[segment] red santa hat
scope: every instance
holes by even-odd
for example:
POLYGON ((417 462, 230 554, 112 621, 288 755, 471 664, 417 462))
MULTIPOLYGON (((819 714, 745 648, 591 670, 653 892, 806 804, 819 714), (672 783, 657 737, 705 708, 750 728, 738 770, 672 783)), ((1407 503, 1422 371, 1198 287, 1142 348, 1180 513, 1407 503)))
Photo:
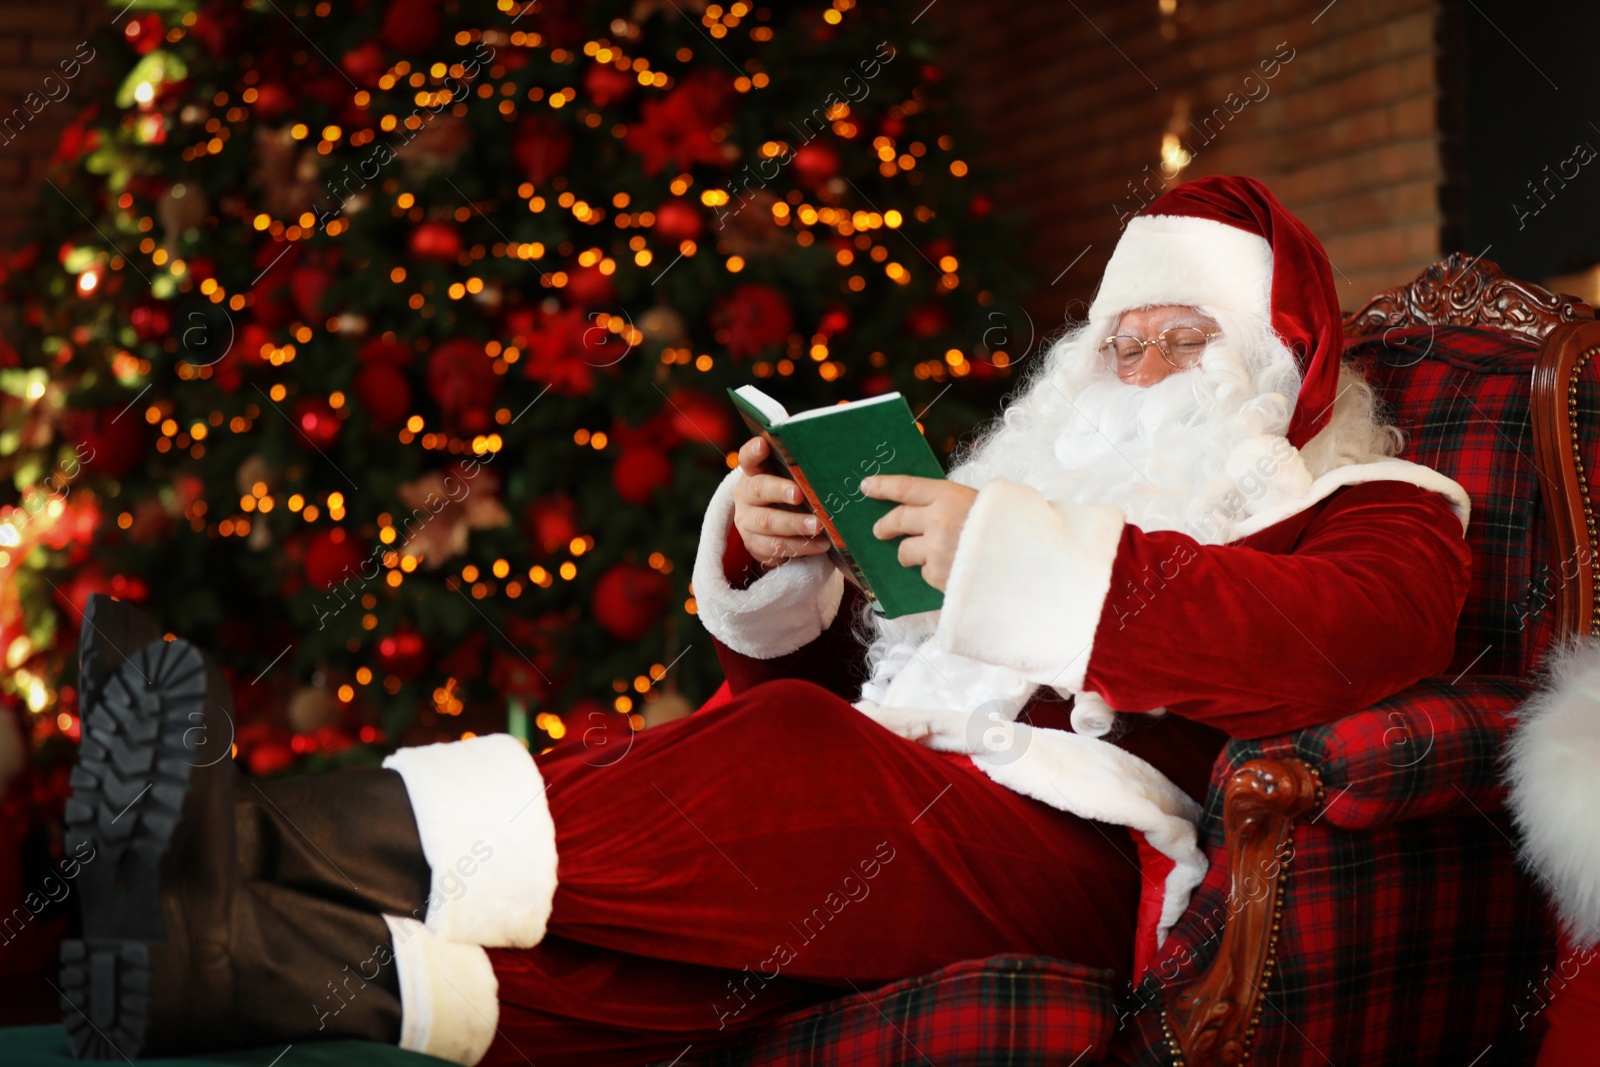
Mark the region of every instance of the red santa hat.
POLYGON ((1328 423, 1336 393, 1343 342, 1340 313, 1328 256, 1317 238, 1258 181, 1250 177, 1210 176, 1182 184, 1164 194, 1129 222, 1109 261, 1089 314, 1091 319, 1111 318, 1129 309, 1167 305, 1207 306, 1269 317, 1272 327, 1294 353, 1302 373, 1302 384, 1286 436, 1291 444, 1300 448, 1328 423))

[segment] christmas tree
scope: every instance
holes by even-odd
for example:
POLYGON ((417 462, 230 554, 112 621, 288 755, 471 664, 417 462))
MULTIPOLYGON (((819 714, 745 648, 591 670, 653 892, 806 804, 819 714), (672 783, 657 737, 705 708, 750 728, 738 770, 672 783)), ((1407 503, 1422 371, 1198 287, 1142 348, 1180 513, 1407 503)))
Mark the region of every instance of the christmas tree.
POLYGON ((971 175, 941 72, 908 11, 889 5, 426 0, 342 3, 136 1, 83 61, 76 86, 91 102, 62 139, 29 242, 6 257, 0 302, 0 456, 11 497, 0 513, 0 634, 10 699, 25 710, 35 749, 76 739, 75 644, 86 597, 97 590, 132 599, 223 662, 236 696, 239 758, 255 774, 323 761, 369 759, 384 747, 511 727, 540 748, 575 730, 627 732, 700 703, 721 679, 688 584, 703 508, 743 437, 723 389, 754 380, 793 410, 901 389, 941 455, 995 407, 1027 345, 1011 303, 1025 283, 1003 254, 1015 245, 971 175))

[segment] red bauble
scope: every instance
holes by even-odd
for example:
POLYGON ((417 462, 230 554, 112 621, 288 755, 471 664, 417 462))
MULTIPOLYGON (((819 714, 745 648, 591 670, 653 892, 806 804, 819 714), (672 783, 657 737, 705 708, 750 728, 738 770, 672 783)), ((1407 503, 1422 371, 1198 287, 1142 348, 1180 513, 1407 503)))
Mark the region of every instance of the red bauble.
POLYGON ((385 12, 380 32, 381 39, 396 51, 415 54, 429 51, 437 42, 442 26, 438 0, 392 0, 385 12))
POLYGON ((973 196, 969 203, 968 210, 970 216, 974 218, 983 218, 991 213, 993 205, 992 200, 988 195, 980 193, 973 196))
POLYGON ((596 303, 609 303, 615 300, 616 292, 611 276, 603 273, 598 265, 576 267, 570 272, 566 290, 567 297, 571 303, 581 306, 596 303))
POLYGON ((137 53, 144 55, 156 49, 162 44, 166 31, 159 14, 149 14, 130 20, 124 28, 124 36, 137 53))
POLYGON ((869 376, 862 381, 862 397, 872 397, 894 390, 895 384, 892 374, 881 372, 869 376))
POLYGON ((142 411, 119 407, 115 408, 74 410, 67 415, 63 429, 63 437, 76 446, 78 462, 91 469, 96 475, 114 479, 123 477, 138 468, 146 453, 146 432, 142 411))
POLYGON ((388 335, 375 336, 368 340, 357 353, 357 360, 364 365, 385 364, 393 366, 409 366, 413 358, 413 348, 388 335))
POLYGON ((269 361, 268 354, 274 346, 272 337, 268 330, 259 324, 252 322, 242 327, 237 334, 230 353, 253 365, 266 365, 269 361))
POLYGON ((285 327, 295 315, 290 279, 303 253, 301 245, 290 245, 286 248, 277 242, 270 241, 257 248, 253 265, 255 271, 262 276, 255 288, 254 319, 269 330, 285 327))
POLYGON ((368 413, 374 426, 389 427, 397 425, 404 421, 410 413, 412 398, 411 386, 405 375, 391 364, 379 363, 364 367, 356 376, 352 384, 352 391, 368 413))
POLYGON ((730 446, 734 433, 734 421, 727 404, 698 390, 676 389, 670 395, 670 403, 663 411, 671 438, 692 443, 710 443, 723 450, 730 446))
POLYGON ((619 498, 630 504, 645 506, 653 502, 656 491, 670 485, 673 473, 671 462, 663 452, 653 447, 642 445, 636 445, 625 449, 619 455, 612 472, 613 486, 619 498))
POLYGON ((514 135, 511 149, 514 162, 525 178, 536 186, 543 185, 564 171, 570 159, 572 150, 572 136, 567 127, 548 115, 534 114, 526 117, 520 122, 514 135))
POLYGON ((410 235, 409 248, 412 255, 419 258, 449 264, 455 263, 463 250, 463 240, 455 223, 444 221, 427 221, 416 226, 410 235))
POLYGON ((578 508, 574 499, 567 494, 557 493, 532 502, 526 509, 524 527, 526 534, 537 550, 545 554, 552 554, 565 548, 579 535, 578 508))
POLYGON ((308 397, 297 402, 292 409, 292 421, 305 437, 317 450, 326 451, 337 441, 341 428, 341 421, 337 413, 327 400, 319 397, 308 397))
POLYGON ((253 106, 257 117, 270 122, 288 115, 295 106, 295 97, 284 85, 274 82, 265 82, 256 88, 257 95, 253 106))
POLYGON ((773 287, 760 283, 749 283, 738 287, 718 300, 710 315, 717 339, 734 359, 758 356, 767 348, 784 343, 793 329, 792 312, 783 294, 773 287))
POLYGON ((470 433, 481 432, 489 426, 488 409, 494 399, 500 380, 494 372, 494 362, 487 355, 481 343, 458 338, 440 343, 429 356, 427 372, 429 389, 447 423, 453 428, 470 433))
POLYGON ((899 139, 905 128, 904 118, 899 114, 891 114, 886 116, 880 125, 880 134, 895 140, 899 139))
POLYGON ((345 54, 341 62, 342 69, 357 83, 368 88, 375 87, 387 68, 386 56, 381 46, 375 41, 368 41, 345 54))
POLYGON ((395 632, 380 639, 376 645, 376 657, 381 670, 407 680, 421 674, 427 665, 429 654, 426 640, 409 625, 402 625, 395 632))
POLYGON ((595 588, 592 600, 592 610, 597 621, 612 636, 622 641, 637 641, 646 635, 660 620, 666 611, 671 595, 670 581, 665 576, 650 568, 639 564, 622 563, 614 566, 601 577, 595 588))
POLYGON ((844 307, 834 306, 825 311, 818 324, 818 332, 832 338, 842 335, 850 328, 851 320, 849 312, 844 307))
POLYGON ((610 64, 593 63, 586 69, 583 78, 584 89, 596 107, 607 108, 626 99, 638 84, 636 76, 621 70, 610 64))
POLYGON ((256 777, 269 777, 286 770, 294 763, 296 757, 288 743, 281 738, 273 737, 256 743, 244 752, 244 760, 251 774, 256 777))
POLYGON ((343 581, 354 578, 359 582, 364 553, 342 526, 321 530, 310 535, 305 548, 303 567, 306 581, 314 590, 325 590, 343 581))
POLYGON ((170 318, 167 308, 163 303, 151 300, 140 303, 129 311, 129 322, 139 340, 143 342, 161 341, 167 337, 170 325, 170 318))
POLYGON ((911 309, 906 315, 902 325, 912 338, 921 340, 930 338, 945 332, 950 326, 949 314, 943 304, 933 301, 929 301, 911 309))
POLYGON ((290 293, 297 313, 303 322, 320 324, 324 317, 323 300, 332 282, 332 275, 324 267, 297 267, 290 276, 290 293))
POLYGON ((689 200, 678 198, 664 201, 656 211, 653 232, 662 240, 676 246, 685 240, 698 240, 704 230, 704 216, 689 200))
POLYGON ((813 141, 801 147, 794 153, 791 164, 799 181, 812 188, 821 187, 840 173, 841 161, 837 149, 826 141, 813 141))

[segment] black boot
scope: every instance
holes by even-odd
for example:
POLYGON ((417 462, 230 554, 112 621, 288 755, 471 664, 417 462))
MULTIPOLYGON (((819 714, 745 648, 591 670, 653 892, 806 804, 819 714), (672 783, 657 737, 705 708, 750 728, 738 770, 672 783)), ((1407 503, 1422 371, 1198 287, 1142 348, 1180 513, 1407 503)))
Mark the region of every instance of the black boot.
POLYGON ((94 850, 81 875, 83 939, 63 944, 61 981, 64 1021, 77 1058, 116 1059, 340 1036, 395 1042, 401 1033, 401 1014, 386 922, 379 916, 247 881, 236 852, 234 795, 240 784, 229 754, 232 701, 220 672, 190 643, 157 641, 133 653, 86 691, 80 759, 67 809, 67 848, 88 844, 94 850), (361 991, 330 1011, 329 991, 361 991))
POLYGON ((98 686, 110 672, 121 666, 129 655, 162 638, 164 633, 153 618, 127 601, 116 600, 104 594, 96 593, 88 596, 79 643, 80 707, 86 709, 91 705, 98 686))

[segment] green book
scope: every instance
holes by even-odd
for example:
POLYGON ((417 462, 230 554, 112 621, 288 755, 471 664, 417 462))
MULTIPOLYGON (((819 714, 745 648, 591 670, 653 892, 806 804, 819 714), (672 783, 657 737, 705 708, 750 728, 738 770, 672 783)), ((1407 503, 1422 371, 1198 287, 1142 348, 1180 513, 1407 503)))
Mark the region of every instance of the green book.
POLYGON ((751 432, 768 440, 771 454, 800 489, 831 541, 829 553, 843 574, 858 587, 879 614, 889 618, 941 608, 944 595, 922 579, 920 568, 903 566, 898 559, 899 538, 883 541, 872 534, 873 524, 897 504, 864 496, 859 488, 861 478, 877 474, 904 474, 943 479, 944 472, 904 398, 897 392, 789 415, 782 405, 751 385, 727 390, 751 432))

